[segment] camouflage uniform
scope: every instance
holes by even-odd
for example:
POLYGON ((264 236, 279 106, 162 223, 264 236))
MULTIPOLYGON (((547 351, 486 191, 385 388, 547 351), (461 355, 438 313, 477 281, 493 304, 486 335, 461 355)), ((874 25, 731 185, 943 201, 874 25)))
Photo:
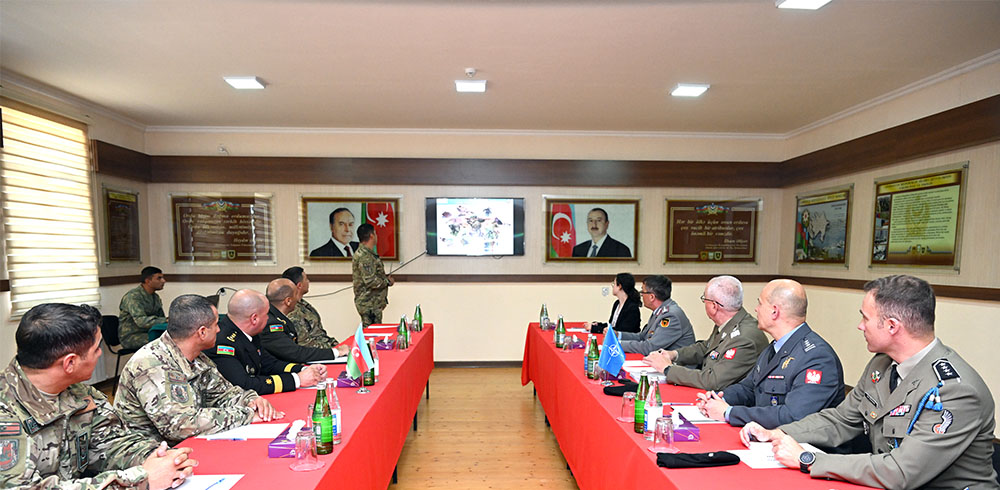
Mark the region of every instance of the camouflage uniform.
POLYGON ((122 488, 134 486, 145 486, 147 475, 142 463, 156 448, 157 444, 137 432, 128 430, 102 393, 85 384, 74 384, 56 396, 44 395, 28 380, 17 361, 13 360, 0 374, 0 488, 85 490, 103 488, 122 488))
POLYGON ((382 261, 376 253, 366 246, 362 244, 352 258, 352 265, 353 287, 355 295, 355 305, 365 327, 374 323, 382 323, 382 312, 388 303, 387 298, 389 283, 382 261))
POLYGON ((161 300, 156 293, 147 293, 141 285, 128 291, 122 298, 119 309, 119 331, 120 343, 124 348, 137 349, 148 342, 148 331, 153 325, 167 321, 163 309, 161 300))
POLYGON ((295 308, 287 316, 296 326, 299 336, 299 344, 305 346, 323 348, 331 348, 335 346, 339 343, 334 337, 328 336, 322 325, 320 317, 316 309, 304 299, 300 299, 295 308))
POLYGON ((219 432, 250 423, 255 413, 248 403, 259 396, 255 392, 234 386, 221 375, 212 361, 201 352, 194 361, 188 361, 167 332, 160 337, 146 345, 133 355, 124 368, 114 402, 124 421, 131 428, 144 433, 156 441, 165 440, 172 446, 191 436, 219 432))

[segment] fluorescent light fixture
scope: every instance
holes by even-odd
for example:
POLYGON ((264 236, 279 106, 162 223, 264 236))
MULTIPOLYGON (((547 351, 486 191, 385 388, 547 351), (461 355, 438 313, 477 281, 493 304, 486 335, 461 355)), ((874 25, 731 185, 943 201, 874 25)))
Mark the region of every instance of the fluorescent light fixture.
POLYGON ((486 89, 487 80, 455 80, 455 88, 457 92, 464 93, 484 93, 486 89))
POLYGON ((251 89, 265 89, 265 84, 261 79, 255 76, 239 76, 235 77, 224 77, 225 81, 234 88, 242 90, 251 89))
POLYGON ((671 93, 672 96, 681 97, 697 97, 703 94, 711 86, 708 84, 694 84, 680 83, 675 87, 671 93))
POLYGON ((777 8, 786 9, 816 10, 822 7, 832 0, 776 0, 775 3, 777 8))

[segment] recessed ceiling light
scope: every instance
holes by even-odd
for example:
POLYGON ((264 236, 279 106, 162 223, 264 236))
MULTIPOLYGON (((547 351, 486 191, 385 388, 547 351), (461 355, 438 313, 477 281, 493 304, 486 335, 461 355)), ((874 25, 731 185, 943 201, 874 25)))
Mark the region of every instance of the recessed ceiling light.
POLYGON ((239 76, 235 77, 224 77, 225 81, 234 88, 242 90, 251 89, 265 89, 265 84, 261 79, 255 76, 239 76))
POLYGON ((695 84, 679 83, 672 91, 670 95, 680 97, 697 97, 703 94, 711 86, 708 84, 695 84))
POLYGON ((777 8, 786 9, 793 9, 816 10, 822 7, 832 0, 776 0, 775 4, 777 8))
POLYGON ((457 92, 464 93, 482 93, 486 91, 487 80, 455 80, 455 88, 457 92))

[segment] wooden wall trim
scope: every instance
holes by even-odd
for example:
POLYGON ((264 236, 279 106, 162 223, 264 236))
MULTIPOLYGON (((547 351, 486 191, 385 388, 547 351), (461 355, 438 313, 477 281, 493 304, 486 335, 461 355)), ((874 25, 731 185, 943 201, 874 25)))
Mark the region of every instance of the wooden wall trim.
POLYGON ((91 144, 92 158, 96 172, 105 175, 120 177, 143 182, 151 182, 151 157, 146 154, 94 139, 91 144))
POLYGON ((513 360, 511 361, 435 361, 434 366, 436 368, 522 368, 522 361, 513 360))
MULTIPOLYGON (((403 283, 604 283, 612 276, 605 274, 474 274, 470 275, 394 274, 395 281, 403 283)), ((221 287, 239 283, 258 283, 263 285, 281 274, 177 274, 166 272, 168 282, 214 283, 221 287)), ((866 280, 802 276, 759 275, 739 275, 740 280, 747 283, 760 283, 779 278, 789 278, 806 285, 845 289, 861 290, 866 280)), ((936 295, 942 297, 988 301, 1000 301, 1000 288, 973 287, 946 285, 933 285, 936 295)), ((670 279, 676 283, 705 283, 715 275, 711 274, 671 274, 670 279)), ((101 287, 125 284, 139 284, 135 275, 100 277, 101 287)), ((351 274, 318 274, 309 276, 312 282, 351 282, 351 274)), ((1 281, 0 287, 2 291, 9 291, 9 281, 1 281)), ((637 280, 641 282, 645 276, 637 274, 637 280)))

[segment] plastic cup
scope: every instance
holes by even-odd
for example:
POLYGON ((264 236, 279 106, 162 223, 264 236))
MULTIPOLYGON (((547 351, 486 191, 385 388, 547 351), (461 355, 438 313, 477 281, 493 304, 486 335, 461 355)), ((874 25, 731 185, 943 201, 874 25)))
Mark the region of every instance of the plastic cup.
POLYGON ((678 453, 679 449, 674 444, 674 430, 673 423, 670 416, 656 418, 654 432, 654 444, 648 447, 649 451, 657 453, 663 452, 666 453, 678 453))
POLYGON ((296 460, 289 467, 294 471, 312 471, 323 467, 325 463, 317 459, 315 434, 310 430, 300 430, 295 437, 295 456, 296 460))
POLYGON ((635 405, 636 392, 625 392, 622 398, 622 402, 621 415, 615 419, 621 422, 634 423, 635 405))

